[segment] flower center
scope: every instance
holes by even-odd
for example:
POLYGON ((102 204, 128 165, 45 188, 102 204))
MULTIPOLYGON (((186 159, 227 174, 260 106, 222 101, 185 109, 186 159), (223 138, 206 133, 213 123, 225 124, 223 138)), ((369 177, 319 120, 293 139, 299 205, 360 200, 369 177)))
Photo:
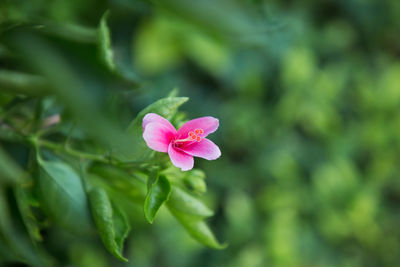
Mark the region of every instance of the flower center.
POLYGON ((174 142, 174 143, 189 142, 187 141, 192 142, 197 141, 195 142, 199 142, 203 139, 199 136, 203 134, 204 134, 204 130, 200 128, 193 130, 188 133, 188 137, 184 139, 176 139, 174 142))

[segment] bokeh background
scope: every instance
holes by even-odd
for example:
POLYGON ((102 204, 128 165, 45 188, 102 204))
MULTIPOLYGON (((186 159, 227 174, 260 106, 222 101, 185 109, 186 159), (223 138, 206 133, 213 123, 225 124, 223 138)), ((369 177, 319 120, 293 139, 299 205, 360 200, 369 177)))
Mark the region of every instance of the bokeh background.
MULTIPOLYGON (((47 232, 45 244, 67 266, 163 266, 167 267, 204 266, 260 267, 265 266, 400 266, 400 60, 400 2, 396 0, 252 1, 205 0, 199 1, 170 0, 162 1, 117 0, 103 1, 86 0, 26 1, 1 0, 0 5, 0 60, 3 81, 9 70, 20 71, 24 65, 35 66, 62 83, 66 71, 59 68, 57 57, 69 60, 74 67, 71 71, 79 76, 87 88, 100 88, 99 98, 118 110, 119 104, 112 101, 109 91, 118 90, 124 94, 131 111, 136 112, 178 87, 180 96, 187 96, 191 99, 179 109, 190 118, 210 115, 220 119, 220 128, 211 138, 221 147, 222 157, 214 162, 196 159, 195 166, 206 171, 208 190, 205 196, 208 205, 216 210, 216 215, 208 220, 218 239, 230 244, 225 250, 213 250, 196 243, 167 212, 162 211, 153 226, 142 222, 134 226, 124 252, 130 263, 122 263, 112 260, 101 244, 73 238, 62 232, 47 232), (107 9, 116 66, 124 81, 114 81, 98 63, 96 49, 93 39, 101 18, 107 9), (29 31, 10 44, 26 52, 17 66, 7 48, 10 42, 5 36, 10 32, 29 31)), ((132 118, 128 115, 120 116, 120 121, 127 122, 132 118)))

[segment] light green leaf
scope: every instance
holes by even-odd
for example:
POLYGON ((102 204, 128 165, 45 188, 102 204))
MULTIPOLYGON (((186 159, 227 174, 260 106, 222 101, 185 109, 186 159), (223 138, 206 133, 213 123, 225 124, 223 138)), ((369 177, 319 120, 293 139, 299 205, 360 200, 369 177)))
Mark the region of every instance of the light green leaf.
POLYGON ((123 247, 123 243, 128 234, 130 230, 130 227, 122 211, 117 208, 112 206, 107 194, 103 189, 96 187, 89 194, 92 214, 97 227, 99 233, 104 245, 110 253, 120 260, 127 262, 128 260, 123 257, 122 253, 123 247))
POLYGON ((99 50, 101 59, 110 70, 113 71, 115 70, 115 65, 113 57, 113 52, 111 44, 111 36, 110 31, 107 25, 107 19, 109 15, 109 11, 106 11, 102 17, 100 21, 98 32, 98 34, 99 50))
POLYGON ((113 214, 113 218, 115 233, 115 241, 119 248, 121 248, 121 252, 123 249, 123 244, 129 233, 131 229, 128 219, 124 212, 115 205, 113 205, 113 209, 114 213, 113 214))
POLYGON ((129 198, 129 202, 140 203, 143 207, 143 201, 147 193, 147 188, 144 183, 147 175, 136 172, 134 174, 130 174, 123 170, 109 165, 100 164, 96 164, 91 166, 90 172, 97 175, 91 175, 89 176, 91 184, 103 187, 106 185, 121 196, 123 195, 129 198))
POLYGON ((69 230, 74 233, 83 233, 91 231, 91 225, 89 211, 85 192, 79 175, 67 164, 60 162, 52 162, 39 159, 39 171, 38 184, 41 203, 45 211, 52 220, 59 225, 69 230))
POLYGON ((183 104, 188 101, 189 98, 185 97, 168 97, 159 100, 153 103, 141 111, 128 127, 127 131, 133 134, 137 133, 137 130, 141 128, 141 124, 144 116, 149 113, 155 113, 167 119, 171 119, 176 112, 179 107, 183 104))
POLYGON ((170 211, 174 216, 178 220, 191 236, 201 243, 209 247, 216 249, 224 249, 228 244, 220 244, 215 237, 211 230, 203 220, 197 216, 195 216, 181 212, 175 209, 168 203, 168 207, 170 211))
POLYGON ((171 119, 176 112, 179 106, 185 103, 189 99, 186 97, 168 97, 159 100, 153 103, 141 111, 133 121, 132 121, 127 130, 128 135, 133 138, 133 142, 130 147, 130 152, 122 153, 116 150, 114 155, 121 161, 131 161, 144 160, 150 158, 152 154, 152 150, 147 147, 142 137, 143 132, 142 125, 142 121, 144 116, 149 113, 155 113, 167 119, 171 119))
POLYGON ((205 204, 195 197, 176 186, 174 186, 170 196, 168 202, 169 207, 173 208, 173 209, 183 213, 192 215, 200 217, 208 217, 213 215, 213 211, 208 208, 205 204))
POLYGON ((195 169, 188 172, 187 171, 187 175, 184 178, 184 182, 187 187, 192 191, 200 195, 206 192, 207 188, 205 181, 205 174, 204 172, 200 170, 195 169))
POLYGON ((149 188, 148 193, 145 200, 144 207, 144 211, 146 219, 151 223, 153 223, 155 217, 157 212, 163 203, 168 200, 171 190, 171 186, 169 182, 165 176, 162 175, 157 177, 155 181, 149 188))
POLYGON ((17 203, 21 216, 26 227, 29 235, 33 241, 41 241, 42 239, 37 221, 31 209, 31 198, 30 193, 27 189, 20 187, 22 186, 17 186, 14 190, 15 195, 17 203))
POLYGON ((177 88, 173 88, 169 93, 167 97, 177 97, 178 95, 179 89, 177 88))

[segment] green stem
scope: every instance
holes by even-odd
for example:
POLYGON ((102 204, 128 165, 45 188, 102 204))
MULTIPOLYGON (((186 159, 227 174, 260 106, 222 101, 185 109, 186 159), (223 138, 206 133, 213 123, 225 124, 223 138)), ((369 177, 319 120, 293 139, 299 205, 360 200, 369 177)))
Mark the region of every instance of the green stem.
POLYGON ((109 159, 102 155, 97 155, 84 152, 76 150, 60 144, 55 143, 45 140, 39 140, 39 146, 41 146, 50 149, 54 151, 61 151, 66 153, 72 156, 84 159, 87 159, 101 162, 106 163, 110 163, 110 159, 109 159))

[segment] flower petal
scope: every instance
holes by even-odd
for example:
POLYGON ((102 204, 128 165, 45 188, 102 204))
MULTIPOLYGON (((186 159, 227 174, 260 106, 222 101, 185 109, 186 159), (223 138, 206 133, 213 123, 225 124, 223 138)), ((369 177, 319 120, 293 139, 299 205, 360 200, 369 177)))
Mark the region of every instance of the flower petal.
POLYGON ((156 122, 164 125, 171 129, 171 131, 176 131, 175 127, 166 119, 159 115, 154 113, 149 113, 144 116, 142 123, 143 130, 145 129, 148 124, 152 122, 156 122))
POLYGON ((190 155, 203 158, 209 160, 214 160, 220 157, 221 156, 221 152, 218 146, 210 140, 205 138, 200 141, 201 142, 196 142, 184 147, 181 147, 180 149, 190 155))
POLYGON ((191 170, 192 169, 194 165, 194 161, 193 156, 189 155, 182 151, 174 148, 171 143, 168 148, 168 153, 170 158, 173 165, 179 168, 183 171, 191 170))
POLYGON ((203 129, 204 133, 205 134, 199 135, 203 138, 217 130, 219 126, 219 120, 213 117, 207 116, 208 117, 203 117, 192 120, 189 121, 182 125, 182 127, 178 130, 177 134, 178 138, 185 138, 187 137, 189 132, 194 130, 197 129, 203 129))
POLYGON ((176 133, 175 129, 171 130, 167 125, 156 122, 151 122, 146 125, 146 126, 143 133, 143 137, 147 145, 147 146, 156 151, 163 152, 168 152, 168 147, 171 141, 174 137, 176 133))

